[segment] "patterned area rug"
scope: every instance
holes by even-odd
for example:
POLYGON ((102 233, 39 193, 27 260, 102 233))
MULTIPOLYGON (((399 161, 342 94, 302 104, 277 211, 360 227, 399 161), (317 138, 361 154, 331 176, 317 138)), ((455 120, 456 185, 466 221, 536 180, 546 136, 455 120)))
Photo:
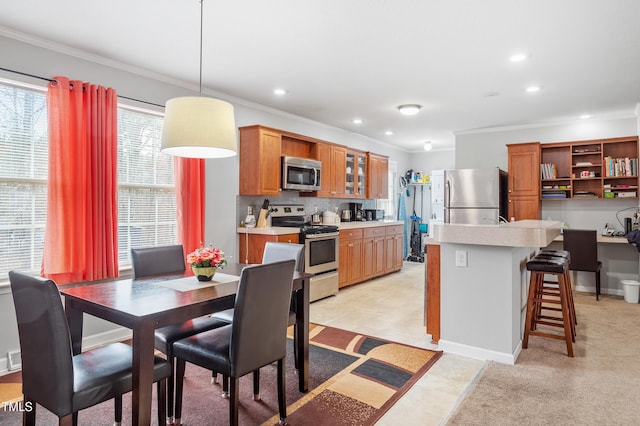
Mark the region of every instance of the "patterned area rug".
MULTIPOLYGON (((442 353, 405 345, 326 326, 310 324, 310 363, 309 392, 301 394, 297 388, 297 377, 292 359, 293 347, 290 339, 287 355, 286 376, 288 414, 287 421, 291 425, 372 425, 441 357, 442 353)), ((187 425, 228 425, 228 400, 220 398, 220 385, 211 385, 210 372, 195 366, 188 364, 185 380, 185 392, 182 424, 187 425)), ((252 401, 252 375, 247 375, 240 380, 240 425, 278 425, 275 364, 261 369, 261 401, 252 401)), ((113 406, 111 400, 80 412, 78 424, 112 424, 113 406)), ((3 402, 20 400, 20 373, 0 377, 0 398, 3 402)), ((4 404, 9 408, 0 409, 0 425, 20 425, 22 418, 21 413, 15 410, 16 405, 4 404)), ((56 421, 54 416, 42 407, 37 407, 38 424, 52 424, 56 421)), ((125 396, 123 409, 124 415, 123 424, 130 424, 130 396, 125 396)))

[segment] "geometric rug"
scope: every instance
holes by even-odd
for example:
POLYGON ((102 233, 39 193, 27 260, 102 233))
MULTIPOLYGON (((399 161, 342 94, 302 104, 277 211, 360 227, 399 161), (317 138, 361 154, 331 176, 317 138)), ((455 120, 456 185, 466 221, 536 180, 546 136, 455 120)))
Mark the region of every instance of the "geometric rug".
MULTIPOLYGON (((297 374, 294 369, 292 340, 288 339, 287 357, 285 361, 286 378, 287 421, 291 426, 302 425, 372 425, 442 356, 442 352, 414 347, 327 326, 310 324, 309 390, 306 394, 298 391, 297 374)), ((187 364, 184 391, 182 425, 228 425, 228 400, 220 398, 221 384, 210 384, 210 372, 194 365, 187 364)), ((260 401, 252 401, 252 374, 240 378, 239 421, 241 425, 277 425, 279 421, 276 386, 276 368, 274 364, 262 368, 260 376, 260 401)), ((79 412, 79 425, 108 425, 113 423, 113 401, 106 402, 79 412)), ((0 378, 0 399, 4 402, 21 400, 19 371, 0 378)), ((21 412, 0 408, 0 425, 20 425, 22 418, 21 412)), ((55 416, 42 407, 37 406, 37 424, 56 424, 55 416)), ((131 424, 130 394, 125 394, 123 401, 123 424, 131 424)), ((154 385, 152 424, 156 424, 155 389, 154 385)))

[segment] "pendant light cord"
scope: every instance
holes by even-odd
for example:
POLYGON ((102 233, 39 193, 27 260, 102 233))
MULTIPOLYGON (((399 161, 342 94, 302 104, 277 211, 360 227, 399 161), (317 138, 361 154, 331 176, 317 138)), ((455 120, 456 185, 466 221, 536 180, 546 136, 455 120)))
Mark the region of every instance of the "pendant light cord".
POLYGON ((200 14, 201 14, 200 27, 200 53, 199 51, 200 57, 199 55, 200 60, 199 79, 199 93, 201 97, 202 95, 202 74, 203 64, 202 66, 203 60, 203 10, 204 0, 200 0, 201 5, 201 9, 200 14))

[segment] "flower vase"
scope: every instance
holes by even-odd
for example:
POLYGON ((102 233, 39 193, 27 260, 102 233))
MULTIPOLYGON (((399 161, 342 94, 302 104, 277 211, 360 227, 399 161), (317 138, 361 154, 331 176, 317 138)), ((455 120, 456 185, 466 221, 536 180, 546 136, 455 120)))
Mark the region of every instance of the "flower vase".
POLYGON ((211 281, 217 270, 217 267, 196 267, 192 266, 192 270, 199 281, 211 281))

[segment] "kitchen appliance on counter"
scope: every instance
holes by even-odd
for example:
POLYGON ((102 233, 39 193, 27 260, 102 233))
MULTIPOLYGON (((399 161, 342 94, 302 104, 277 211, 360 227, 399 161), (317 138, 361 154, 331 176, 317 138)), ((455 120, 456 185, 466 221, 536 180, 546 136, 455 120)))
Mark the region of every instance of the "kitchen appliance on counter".
POLYGON ((342 211, 341 216, 341 221, 344 222, 349 222, 352 220, 353 214, 351 210, 346 210, 346 209, 342 211))
POLYGON ((332 225, 320 225, 310 224, 307 220, 303 205, 272 205, 270 210, 272 226, 277 227, 294 227, 300 229, 299 240, 305 247, 305 272, 316 274, 311 278, 310 291, 310 302, 338 293, 338 271, 339 248, 338 239, 339 235, 338 226, 332 225))
POLYGON ((336 207, 336 212, 333 212, 328 210, 323 212, 322 217, 322 224, 334 225, 338 225, 340 222, 340 218, 338 214, 337 213, 337 209, 336 207))
POLYGON ((497 168, 489 168, 485 169, 467 169, 445 170, 444 177, 444 189, 445 193, 444 202, 445 223, 468 224, 498 224, 500 219, 507 216, 507 173, 497 168))
POLYGON ((364 213, 362 209, 362 203, 350 202, 349 205, 349 209, 351 213, 352 220, 357 221, 361 221, 366 220, 365 214, 364 213))
POLYGON ((384 219, 384 210, 382 209, 365 209, 364 212, 365 217, 367 221, 379 221, 384 219))
POLYGON ((316 160, 310 159, 287 156, 282 156, 281 161, 281 170, 282 174, 281 187, 284 190, 293 190, 307 192, 320 190, 321 171, 322 163, 316 160))

